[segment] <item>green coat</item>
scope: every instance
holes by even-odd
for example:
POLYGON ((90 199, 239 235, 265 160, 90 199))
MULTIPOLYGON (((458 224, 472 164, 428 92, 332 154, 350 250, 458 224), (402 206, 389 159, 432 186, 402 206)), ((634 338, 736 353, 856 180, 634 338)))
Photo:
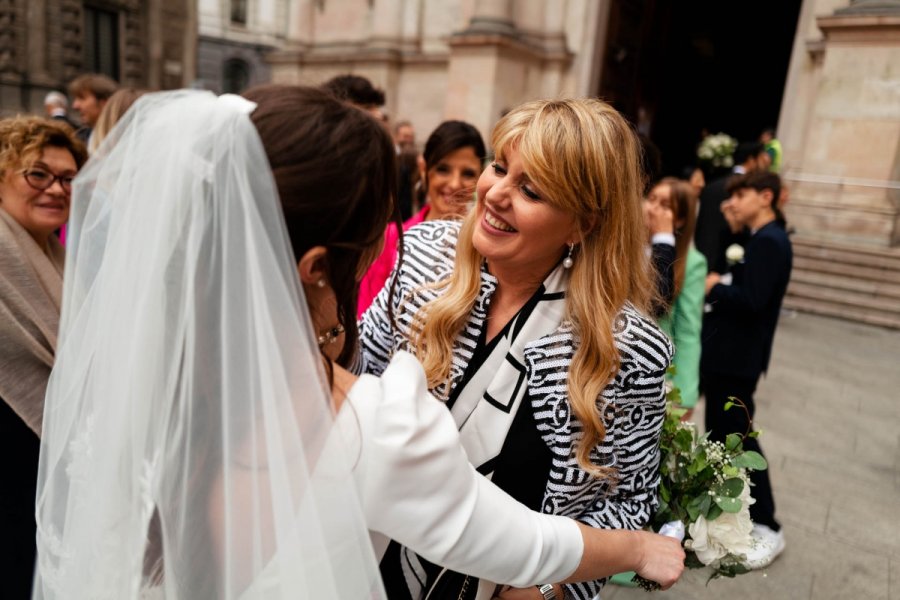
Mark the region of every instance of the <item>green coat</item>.
POLYGON ((659 326, 673 341, 675 348, 673 363, 677 371, 671 382, 680 389, 681 405, 686 408, 691 408, 696 405, 699 393, 699 369, 701 350, 701 330, 705 292, 705 281, 707 273, 707 261, 700 252, 691 246, 688 252, 684 279, 681 290, 674 303, 671 311, 659 319, 659 326))

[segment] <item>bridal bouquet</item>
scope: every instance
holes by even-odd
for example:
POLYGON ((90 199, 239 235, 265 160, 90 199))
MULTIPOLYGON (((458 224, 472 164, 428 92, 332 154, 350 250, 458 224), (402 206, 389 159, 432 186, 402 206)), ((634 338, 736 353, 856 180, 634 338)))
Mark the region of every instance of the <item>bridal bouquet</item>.
MULTIPOLYGON (((709 440, 707 434, 699 435, 695 424, 680 421, 686 410, 677 407, 678 393, 677 387, 670 394, 661 440, 661 465, 660 504, 653 519, 654 528, 683 524, 687 534, 683 542, 687 557, 685 565, 689 568, 709 568, 713 571, 709 580, 723 576, 730 577, 749 571, 742 563, 752 546, 752 524, 748 508, 754 501, 750 493, 747 471, 767 469, 767 464, 763 456, 756 452, 743 450, 743 435, 730 433, 724 443, 709 440)), ((747 410, 741 401, 732 397, 725 408, 747 410)), ((756 437, 759 432, 750 432, 748 437, 756 437)))
POLYGON ((697 150, 697 156, 703 162, 709 163, 715 168, 731 168, 733 165, 733 154, 737 145, 737 141, 727 134, 720 132, 721 133, 706 136, 701 142, 697 150))

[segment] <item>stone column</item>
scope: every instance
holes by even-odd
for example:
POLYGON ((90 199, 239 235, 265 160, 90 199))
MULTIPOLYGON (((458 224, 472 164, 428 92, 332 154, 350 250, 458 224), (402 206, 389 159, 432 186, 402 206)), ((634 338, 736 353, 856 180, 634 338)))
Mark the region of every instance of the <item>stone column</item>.
POLYGON ((884 248, 900 245, 900 1, 858 0, 828 16, 817 18, 817 25, 824 35, 818 84, 806 109, 809 113, 808 133, 800 150, 800 162, 784 174, 791 191, 791 203, 788 208, 789 217, 800 234, 825 242, 874 246, 884 248))
POLYGON ((27 46, 27 66, 29 80, 33 83, 52 87, 55 83, 48 73, 47 64, 47 22, 46 18, 47 8, 45 0, 29 0, 26 6, 28 27, 27 46))
MULTIPOLYGON (((530 35, 518 28, 511 17, 509 0, 483 0, 475 4, 475 12, 464 30, 451 36, 447 102, 445 106, 445 118, 464 118, 476 126, 487 140, 493 126, 503 112, 526 100, 549 95, 546 88, 559 85, 562 70, 571 63, 571 56, 555 35, 545 36, 543 32, 530 35), (546 39, 551 39, 553 43, 545 44, 546 39)), ((555 0, 529 0, 537 5, 530 7, 532 12, 546 15, 551 6, 561 9, 555 0)), ((561 26, 561 19, 553 27, 561 26)))
POLYGON ((162 0, 148 0, 146 14, 146 34, 147 61, 146 84, 148 89, 155 90, 162 89, 163 79, 163 71, 162 67, 164 58, 162 35, 163 20, 162 15, 162 0))
POLYGON ((510 15, 511 0, 481 0, 475 3, 475 11, 467 28, 461 33, 468 34, 494 34, 515 36, 517 32, 510 15))
POLYGON ((195 84, 198 76, 198 41, 199 30, 198 7, 196 1, 191 0, 185 3, 186 17, 184 23, 182 61, 183 68, 182 73, 182 86, 189 87, 195 84))

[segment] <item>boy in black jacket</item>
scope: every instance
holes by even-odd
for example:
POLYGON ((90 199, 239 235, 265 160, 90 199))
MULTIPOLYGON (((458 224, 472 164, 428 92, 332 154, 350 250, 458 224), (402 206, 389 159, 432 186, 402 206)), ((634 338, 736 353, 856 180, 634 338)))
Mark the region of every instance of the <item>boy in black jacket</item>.
MULTIPOLYGON (((755 408, 753 397, 760 375, 767 370, 778 317, 792 269, 792 250, 777 203, 781 189, 780 178, 774 173, 752 172, 730 181, 728 188, 730 195, 723 208, 729 220, 749 231, 742 244, 732 244, 728 252, 730 266, 728 274, 709 273, 706 284, 707 302, 711 310, 704 316, 701 373, 706 400, 705 425, 711 439, 724 442, 728 433, 744 434, 749 432, 755 408), (747 406, 747 413, 736 406, 727 412, 723 408, 729 396, 737 397, 747 406)), ((763 568, 772 562, 784 548, 784 536, 774 516, 775 507, 767 471, 752 471, 749 477, 754 485, 750 492, 757 501, 749 508, 754 524, 755 549, 747 558, 747 567, 763 568)), ((746 438, 744 448, 762 453, 756 438, 746 438)))

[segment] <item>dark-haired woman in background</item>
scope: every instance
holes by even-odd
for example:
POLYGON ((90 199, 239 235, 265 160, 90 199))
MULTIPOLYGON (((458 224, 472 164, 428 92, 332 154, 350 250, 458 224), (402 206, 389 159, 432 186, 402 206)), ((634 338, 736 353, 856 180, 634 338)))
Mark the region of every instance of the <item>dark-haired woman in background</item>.
MULTIPOLYGON (((424 204, 420 211, 402 224, 404 231, 424 221, 451 219, 464 216, 470 204, 464 195, 467 190, 473 190, 479 176, 486 151, 482 137, 476 128, 462 121, 444 121, 428 138, 424 152, 424 172, 421 199, 424 204)), ((392 223, 386 228, 383 251, 367 272, 360 286, 358 317, 366 310, 383 287, 393 268, 397 254, 398 231, 396 225, 392 223)))

